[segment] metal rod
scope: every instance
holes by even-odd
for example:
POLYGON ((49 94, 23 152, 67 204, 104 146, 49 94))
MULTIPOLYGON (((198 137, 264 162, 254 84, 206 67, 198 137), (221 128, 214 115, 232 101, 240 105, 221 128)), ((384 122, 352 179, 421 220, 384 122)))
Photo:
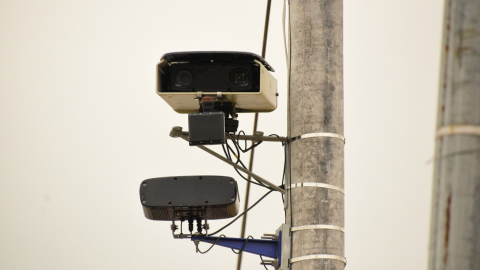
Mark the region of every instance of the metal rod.
MULTIPOLYGON (((265 58, 266 54, 266 49, 268 34, 269 21, 271 5, 271 0, 268 0, 267 3, 265 20, 264 29, 264 33, 262 45, 262 57, 265 58)), ((245 214, 242 219, 242 224, 240 236, 241 238, 245 238, 245 231, 246 227, 247 215, 245 214)), ((245 210, 248 206, 250 186, 250 182, 247 182, 246 188, 246 192, 244 206, 245 210)), ((254 152, 255 148, 252 148, 251 150, 249 162, 249 170, 252 171, 253 169, 254 152)), ((255 113, 254 119, 253 134, 257 131, 258 117, 258 113, 255 113)), ((241 269, 242 256, 243 252, 239 252, 237 262, 237 270, 241 269)), ((250 180, 250 174, 247 179, 250 180)))
MULTIPOLYGON (((235 139, 241 140, 245 140, 257 142, 263 141, 268 142, 282 142, 282 143, 287 141, 287 139, 288 138, 279 136, 280 137, 272 136, 264 136, 246 135, 233 135, 231 136, 235 139)), ((187 136, 189 136, 189 132, 187 131, 182 131, 181 134, 187 136)), ((226 136, 226 139, 230 140, 232 139, 228 136, 226 136)), ((256 131, 255 129, 254 133, 256 131)))
MULTIPOLYGON (((261 177, 254 173, 231 161, 212 150, 206 147, 201 145, 197 145, 197 147, 207 152, 228 164, 247 174, 247 175, 252 177, 262 183, 273 189, 282 193, 286 192, 284 191, 286 190, 282 189, 274 184, 261 177)), ((179 137, 187 141, 188 141, 188 137, 186 136, 181 133, 177 133, 173 136, 171 132, 171 136, 174 137, 179 137)), ((174 130, 171 131, 174 132, 174 130)))

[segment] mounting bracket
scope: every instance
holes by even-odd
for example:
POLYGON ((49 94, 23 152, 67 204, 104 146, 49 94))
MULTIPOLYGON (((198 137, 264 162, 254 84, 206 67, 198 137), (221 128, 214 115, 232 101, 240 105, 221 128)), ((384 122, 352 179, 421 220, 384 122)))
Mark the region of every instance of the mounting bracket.
POLYGON ((276 270, 289 270, 290 246, 290 225, 286 224, 282 224, 277 230, 275 234, 266 234, 260 239, 236 238, 199 235, 198 236, 192 235, 190 241, 194 241, 197 246, 199 242, 203 242, 243 251, 250 253, 275 259, 272 261, 263 260, 262 264, 274 266, 276 270))

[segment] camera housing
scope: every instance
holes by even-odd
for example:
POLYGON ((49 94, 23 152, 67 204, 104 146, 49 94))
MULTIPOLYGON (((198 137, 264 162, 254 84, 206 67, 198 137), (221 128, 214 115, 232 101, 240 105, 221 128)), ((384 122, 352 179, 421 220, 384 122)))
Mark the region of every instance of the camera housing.
POLYGON ((175 52, 164 54, 157 66, 157 92, 177 113, 197 113, 200 109, 200 101, 203 96, 214 96, 216 104, 231 103, 235 105, 235 112, 271 112, 277 108, 277 81, 270 73, 275 71, 263 58, 253 53, 243 52, 195 51, 193 52, 175 52))

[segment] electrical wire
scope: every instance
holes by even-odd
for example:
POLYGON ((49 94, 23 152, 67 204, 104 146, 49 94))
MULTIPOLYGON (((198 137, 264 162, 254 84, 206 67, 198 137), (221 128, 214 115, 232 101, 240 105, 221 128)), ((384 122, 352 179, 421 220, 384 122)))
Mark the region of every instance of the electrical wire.
MULTIPOLYGON (((217 243, 222 237, 227 237, 223 234, 221 235, 220 235, 210 247, 205 251, 201 251, 199 248, 199 243, 202 241, 198 240, 195 240, 194 243, 196 247, 196 252, 199 253, 204 254, 210 251, 217 243)), ((250 234, 245 240, 245 241, 241 249, 237 252, 232 248, 231 247, 232 252, 236 254, 240 254, 245 248, 247 244, 249 239, 254 239, 250 234)), ((260 254, 260 256, 263 264, 263 259, 260 254)))
POLYGON ((201 240, 195 240, 194 242, 196 246, 196 252, 199 253, 204 254, 210 251, 213 247, 218 242, 221 237, 227 237, 223 234, 219 236, 216 240, 207 250, 203 252, 199 249, 198 245, 200 241, 201 240))
POLYGON ((238 142, 239 138, 242 132, 244 136, 245 135, 246 135, 244 131, 242 129, 237 135, 237 137, 236 142, 233 137, 230 136, 234 142, 243 153, 245 153, 261 144, 264 141, 260 141, 256 143, 252 143, 252 144, 248 149, 247 146, 247 140, 245 140, 245 149, 242 149, 239 144, 238 142))
MULTIPOLYGON (((284 0, 283 10, 282 19, 283 35, 285 54, 286 63, 287 67, 287 72, 289 69, 289 50, 287 50, 286 33, 286 26, 285 28, 286 20, 286 9, 287 1, 289 0, 284 0)), ((290 17, 288 17, 288 20, 290 20, 290 17)), ((288 30, 289 32, 289 29, 288 30)))
POLYGON ((243 246, 242 247, 238 252, 234 251, 233 247, 231 250, 233 251, 231 252, 234 252, 236 254, 240 254, 244 249, 245 248, 247 243, 249 239, 254 239, 250 234, 246 239, 243 246))
MULTIPOLYGON (((281 183, 284 189, 285 187, 285 177, 287 162, 287 146, 286 148, 287 141, 283 141, 280 137, 279 135, 275 134, 271 134, 268 136, 275 136, 281 141, 282 145, 283 148, 284 146, 284 164, 283 168, 282 179, 281 183)), ((284 196, 284 194, 282 194, 282 202, 285 203, 284 196)), ((286 212, 285 214, 285 219, 286 217, 286 212)))
MULTIPOLYGON (((286 48, 287 64, 287 98, 287 118, 288 132, 287 137, 290 138, 291 136, 290 130, 291 124, 291 118, 290 95, 291 70, 291 24, 290 4, 288 7, 288 54, 286 48)), ((287 141, 287 147, 288 155, 287 153, 288 161, 288 180, 286 184, 287 186, 291 185, 291 143, 287 141)), ((293 227, 293 220, 292 189, 287 189, 287 195, 289 196, 288 201, 288 207, 290 211, 290 220, 289 224, 293 227)), ((294 257, 293 256, 293 248, 290 249, 290 258, 294 257)), ((293 243, 293 237, 290 237, 290 247, 293 243)), ((291 232, 288 233, 291 234, 291 232)))
POLYGON ((262 264, 266 270, 268 270, 263 259, 262 255, 259 255, 262 262, 262 264))
POLYGON ((210 236, 211 236, 218 233, 229 226, 245 214, 251 209, 254 207, 268 195, 275 190, 270 190, 260 198, 260 199, 239 215, 233 220, 218 230, 213 233, 207 235, 210 236))
MULTIPOLYGON (((243 163, 240 158, 240 153, 237 147, 237 153, 235 153, 228 143, 228 140, 226 144, 227 145, 227 149, 226 150, 224 145, 222 145, 222 148, 227 159, 228 159, 233 162, 230 152, 235 155, 236 159, 235 164, 239 164, 244 168, 246 169, 246 167, 243 163)), ((256 179, 254 178, 256 182, 253 181, 242 175, 238 169, 234 167, 235 171, 246 181, 265 188, 272 190, 273 189, 269 187, 260 182, 256 179)))
MULTIPOLYGON (((245 135, 244 131, 240 131, 236 138, 231 135, 227 133, 226 134, 231 140, 234 144, 236 150, 236 154, 228 143, 228 139, 226 143, 228 152, 222 144, 223 151, 224 149, 225 156, 233 162, 232 158, 230 153, 234 154, 237 159, 236 164, 240 163, 245 169, 245 165, 241 162, 240 155, 240 151, 241 149, 239 141, 239 137, 242 133, 245 135)), ((267 136, 274 136, 278 138, 284 148, 284 162, 281 185, 284 186, 286 166, 286 150, 285 146, 287 142, 282 139, 279 135, 275 134, 271 134, 267 136)), ((256 183, 248 179, 239 172, 238 169, 234 168, 241 177, 248 182, 267 188, 268 189, 272 189, 260 182, 256 183)), ((260 141, 260 142, 254 145, 247 149, 247 151, 254 148, 264 141, 260 141)), ((284 196, 282 193, 282 200, 284 203, 284 196)), ((243 149, 242 152, 246 152, 243 149)), ((246 145, 246 139, 245 142, 246 145)))

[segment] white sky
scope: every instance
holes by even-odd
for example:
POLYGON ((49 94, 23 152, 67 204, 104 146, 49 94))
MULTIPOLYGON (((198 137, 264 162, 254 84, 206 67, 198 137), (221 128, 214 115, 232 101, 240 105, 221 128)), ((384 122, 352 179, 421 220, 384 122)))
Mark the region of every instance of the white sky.
MULTIPOLYGON (((0 269, 235 269, 236 257, 228 248, 215 247, 205 255, 196 254, 193 242, 172 239, 169 222, 155 222, 144 218, 138 192, 141 180, 160 176, 208 174, 232 176, 237 179, 243 201, 245 185, 233 169, 180 139, 169 138, 168 134, 173 126, 187 127, 187 116, 176 114, 155 92, 155 65, 164 53, 175 51, 202 50, 231 50, 261 53, 261 49, 266 1, 195 1, 191 0, 161 1, 52 1, 2 0, 0 7, 0 269)), ((344 0, 344 60, 345 128, 346 245, 347 269, 365 270, 376 269, 426 269, 433 165, 429 161, 433 155, 443 2, 436 0, 344 0)), ((278 81, 279 105, 275 112, 260 115, 259 129, 267 134, 286 135, 286 72, 282 30, 282 1, 273 0, 266 60, 277 70, 274 74, 278 81)), ((280 194, 272 194, 250 212, 247 233, 256 238, 275 231, 284 220, 280 194)), ((280 183, 283 163, 282 148, 276 143, 263 143, 256 152, 254 171, 272 182, 280 183)), ((262 269, 258 256, 245 253, 243 269, 262 269)), ((251 134, 252 114, 241 114, 240 128, 251 134)), ((224 232, 229 236, 239 237, 239 222, 224 232)), ((251 202, 260 197, 265 191, 254 187, 251 202)), ((229 220, 210 222, 212 229, 219 228, 229 220)))

